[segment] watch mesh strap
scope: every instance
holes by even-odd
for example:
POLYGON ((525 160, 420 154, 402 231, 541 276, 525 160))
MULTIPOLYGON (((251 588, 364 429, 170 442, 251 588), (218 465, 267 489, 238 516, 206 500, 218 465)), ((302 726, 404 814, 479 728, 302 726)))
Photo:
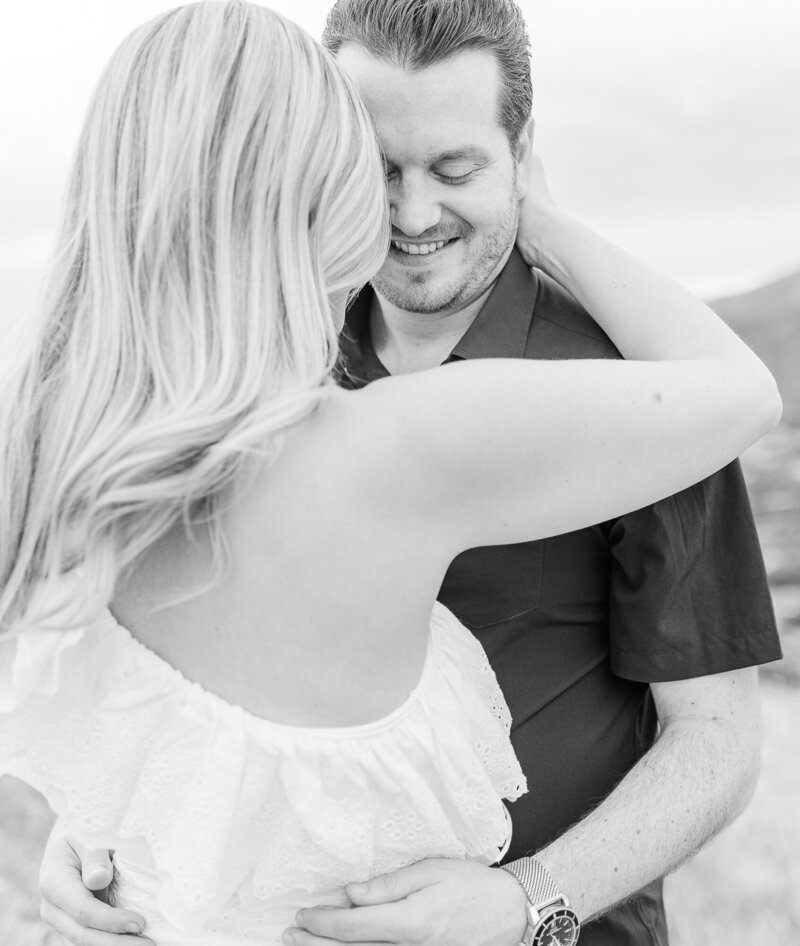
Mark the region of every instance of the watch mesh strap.
POLYGON ((550 875, 541 863, 530 857, 523 857, 500 867, 509 872, 519 881, 532 905, 537 909, 557 899, 565 899, 550 875))

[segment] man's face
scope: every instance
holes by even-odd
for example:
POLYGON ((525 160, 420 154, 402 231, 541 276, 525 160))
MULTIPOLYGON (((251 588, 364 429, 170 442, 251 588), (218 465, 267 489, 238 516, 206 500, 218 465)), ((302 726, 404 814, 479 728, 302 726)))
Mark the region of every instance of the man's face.
POLYGON ((392 241, 386 262, 372 282, 379 295, 407 312, 440 313, 459 310, 481 294, 498 275, 514 243, 521 192, 517 185, 517 159, 497 118, 501 75, 494 55, 482 50, 471 50, 421 70, 412 71, 378 60, 357 45, 347 45, 337 54, 337 61, 356 83, 374 119, 385 158, 388 188, 392 213, 392 241))

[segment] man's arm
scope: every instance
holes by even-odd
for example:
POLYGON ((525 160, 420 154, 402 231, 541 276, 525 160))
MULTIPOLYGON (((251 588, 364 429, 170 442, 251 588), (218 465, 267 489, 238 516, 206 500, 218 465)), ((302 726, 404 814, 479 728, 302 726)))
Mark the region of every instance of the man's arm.
POLYGON ((583 919, 597 915, 657 877, 665 875, 692 856, 741 812, 754 793, 760 762, 760 716, 757 669, 749 668, 700 678, 651 685, 661 724, 661 734, 654 745, 594 812, 536 855, 571 894, 572 905, 583 919))
POLYGON ((155 946, 151 941, 138 935, 146 926, 141 917, 128 911, 113 908, 95 896, 92 891, 103 891, 111 882, 113 872, 107 851, 90 852, 68 837, 60 822, 56 822, 45 849, 40 875, 42 897, 41 918, 68 943, 79 946, 155 946))
MULTIPOLYGON (((688 859, 741 811, 754 791, 760 760, 760 716, 756 668, 749 668, 693 679, 652 685, 662 729, 655 744, 596 809, 537 854, 583 921, 602 913, 656 878, 669 872, 688 859)), ((503 879, 507 872, 452 861, 436 860, 413 866, 348 891, 356 910, 305 909, 298 916, 299 928, 292 928, 285 940, 295 946, 331 946, 321 939, 348 942, 380 941, 438 946, 513 946, 525 925, 524 900, 503 879)))

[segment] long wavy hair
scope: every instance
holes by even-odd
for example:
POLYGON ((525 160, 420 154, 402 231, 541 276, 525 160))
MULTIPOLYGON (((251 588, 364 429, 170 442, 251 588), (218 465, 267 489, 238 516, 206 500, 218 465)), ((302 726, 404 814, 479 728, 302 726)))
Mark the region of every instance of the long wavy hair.
POLYGON ((371 122, 354 89, 325 52, 299 28, 269 10, 246 2, 205 2, 181 7, 140 27, 123 42, 106 68, 88 112, 70 182, 63 223, 41 310, 25 327, 24 340, 3 380, 0 413, 0 628, 20 621, 76 624, 109 602, 119 572, 178 521, 202 510, 214 520, 215 500, 255 453, 268 456, 289 426, 306 416, 329 390, 337 348, 337 328, 328 297, 363 285, 381 265, 388 245, 388 213, 381 161, 371 122), (78 574, 67 603, 54 593, 64 577, 78 574))

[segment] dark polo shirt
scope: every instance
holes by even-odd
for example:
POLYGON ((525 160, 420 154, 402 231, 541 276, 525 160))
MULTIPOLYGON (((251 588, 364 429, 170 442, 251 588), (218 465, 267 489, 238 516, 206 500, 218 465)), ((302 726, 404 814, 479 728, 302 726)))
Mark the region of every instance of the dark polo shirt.
MULTIPOLYGON (((475 549, 458 556, 447 573, 439 597, 480 640, 497 675, 513 716, 512 741, 528 780, 529 793, 510 806, 514 829, 508 860, 536 851, 566 830, 607 795, 654 741, 656 718, 648 683, 714 674, 779 659, 781 654, 763 561, 739 465, 735 463, 700 484, 649 507, 593 527, 541 541, 475 549)), ((487 357, 559 359, 620 357, 610 340, 574 299, 544 274, 529 269, 515 250, 477 318, 447 360, 487 357)), ((665 946, 667 939, 660 881, 583 929, 579 946, 665 946)), ((371 343, 369 328, 370 289, 366 289, 349 310, 342 342, 341 384, 356 388, 388 374, 371 343)))

